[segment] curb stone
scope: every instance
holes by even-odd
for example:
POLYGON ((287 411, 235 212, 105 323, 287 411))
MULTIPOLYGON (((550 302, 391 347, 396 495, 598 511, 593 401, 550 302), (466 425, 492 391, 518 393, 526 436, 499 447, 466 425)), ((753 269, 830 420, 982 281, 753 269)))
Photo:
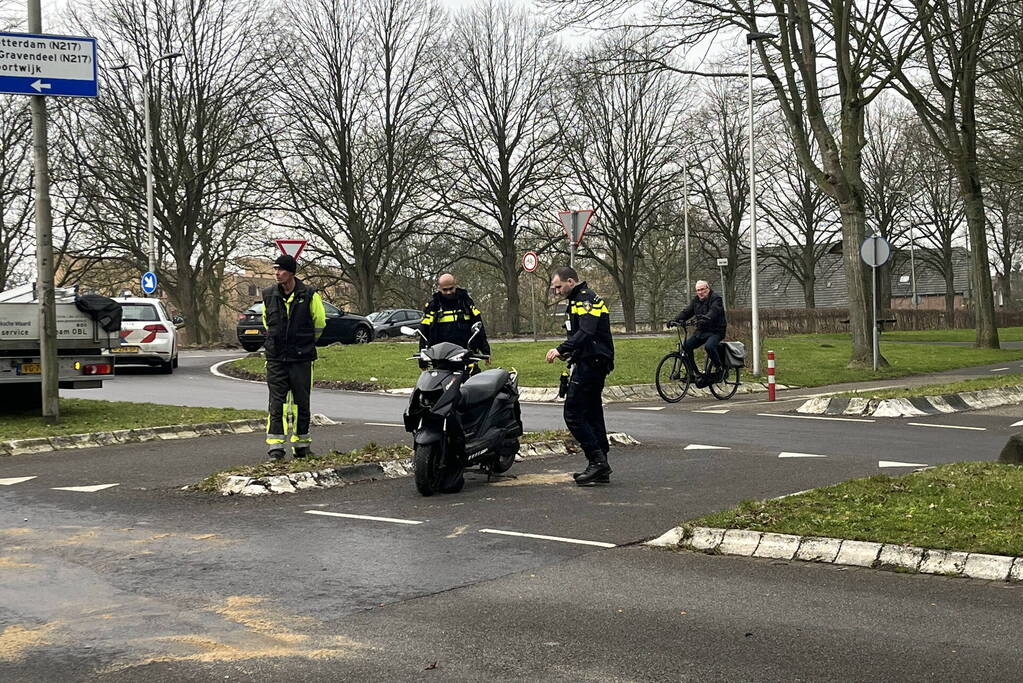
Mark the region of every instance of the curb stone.
POLYGON ((860 397, 819 397, 808 400, 797 408, 796 412, 802 414, 871 416, 876 417, 920 417, 961 412, 1023 403, 1023 384, 1003 387, 936 396, 917 396, 893 399, 876 399, 860 397))
MULTIPOLYGON (((654 384, 637 384, 635 385, 614 385, 605 387, 601 398, 606 403, 662 401, 654 384)), ((558 402, 563 401, 558 395, 558 389, 554 387, 519 387, 519 401, 532 402, 558 402)), ((741 381, 737 391, 741 395, 767 391, 767 383, 756 381, 741 381)), ((413 392, 411 388, 379 390, 383 394, 408 396, 413 392)), ((705 388, 699 389, 692 385, 689 395, 696 397, 712 397, 710 390, 705 388)), ((777 390, 799 388, 794 385, 776 384, 777 390)))
MULTIPOLYGON (((332 488, 360 482, 407 477, 415 474, 411 457, 396 460, 362 463, 319 470, 275 475, 257 478, 233 475, 227 476, 220 482, 217 492, 224 496, 236 495, 251 496, 294 492, 300 490, 332 488)), ((519 454, 527 459, 564 455, 579 451, 574 441, 556 440, 521 445, 519 454)), ((625 433, 612 433, 607 435, 612 444, 620 446, 640 445, 639 441, 625 433)))
MULTIPOLYGON (((265 424, 264 417, 224 422, 161 426, 35 438, 0 441, 0 457, 63 450, 71 450, 113 445, 132 442, 144 442, 162 440, 187 439, 220 434, 250 433, 263 429, 265 424)), ((314 414, 311 422, 316 426, 326 426, 340 424, 321 414, 314 414)))
POLYGON ((681 525, 644 544, 653 547, 775 559, 788 559, 881 569, 1019 583, 1023 583, 1023 557, 1004 556, 841 539, 760 532, 751 530, 690 527, 681 525))

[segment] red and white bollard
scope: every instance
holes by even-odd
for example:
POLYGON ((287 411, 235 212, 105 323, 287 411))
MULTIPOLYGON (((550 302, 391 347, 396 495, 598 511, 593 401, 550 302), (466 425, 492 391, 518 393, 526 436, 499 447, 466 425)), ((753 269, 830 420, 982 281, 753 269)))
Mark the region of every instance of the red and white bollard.
POLYGON ((775 401, 776 397, 775 362, 775 358, 774 351, 767 351, 768 395, 768 401, 775 401))

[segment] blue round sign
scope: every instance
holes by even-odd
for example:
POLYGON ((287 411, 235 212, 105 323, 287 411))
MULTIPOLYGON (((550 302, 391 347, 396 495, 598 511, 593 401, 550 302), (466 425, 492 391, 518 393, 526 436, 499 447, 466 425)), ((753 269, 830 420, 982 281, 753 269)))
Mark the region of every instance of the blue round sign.
POLYGON ((141 289, 147 294, 151 294, 155 292, 157 288, 157 277, 155 273, 148 271, 141 276, 141 289))

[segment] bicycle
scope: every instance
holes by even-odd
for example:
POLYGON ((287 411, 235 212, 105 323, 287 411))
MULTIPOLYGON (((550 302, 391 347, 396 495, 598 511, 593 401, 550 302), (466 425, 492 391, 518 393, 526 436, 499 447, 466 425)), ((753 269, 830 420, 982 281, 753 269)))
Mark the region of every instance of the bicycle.
MULTIPOLYGON (((686 396, 692 384, 708 381, 706 385, 717 400, 727 400, 735 394, 740 383, 740 370, 736 367, 727 367, 722 370, 720 375, 714 383, 706 380, 711 372, 709 356, 705 361, 703 371, 698 370, 693 352, 686 350, 683 344, 686 336, 682 333, 692 324, 689 320, 675 326, 678 336, 677 349, 665 355, 658 364, 655 377, 656 389, 663 400, 670 403, 677 403, 686 396)), ((724 343, 719 346, 719 354, 725 354, 724 343)))

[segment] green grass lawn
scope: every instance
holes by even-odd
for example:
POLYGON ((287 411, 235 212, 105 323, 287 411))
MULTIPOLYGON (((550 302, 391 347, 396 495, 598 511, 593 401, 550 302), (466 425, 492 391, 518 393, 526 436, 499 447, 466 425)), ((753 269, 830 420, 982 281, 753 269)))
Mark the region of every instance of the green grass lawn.
POLYGON ((897 477, 882 475, 853 480, 777 500, 745 501, 735 508, 688 521, 687 525, 739 529, 910 545, 932 548, 1015 556, 1023 555, 1023 527, 1019 523, 1023 508, 1023 466, 984 462, 945 465, 897 477))
MULTIPOLYGON (((974 342, 976 337, 975 329, 955 329, 953 330, 922 330, 908 331, 900 330, 886 331, 882 333, 882 339, 893 341, 945 341, 974 342)), ((999 341, 1023 341, 1023 327, 1007 327, 998 329, 999 341)))
POLYGON ((854 392, 844 392, 836 396, 884 399, 918 396, 939 396, 956 393, 978 391, 978 390, 1023 385, 1023 374, 1008 374, 941 384, 935 384, 899 389, 866 390, 854 392))
POLYGON ((0 440, 42 437, 181 424, 196 424, 265 417, 265 412, 227 408, 202 408, 160 405, 148 403, 136 403, 60 398, 60 425, 45 425, 38 413, 6 414, 0 422, 0 440))
MULTIPOLYGON (((881 379, 1022 359, 1023 350, 991 350, 966 347, 933 345, 881 344, 881 352, 892 365, 875 374, 869 369, 846 369, 850 350, 848 342, 815 335, 802 335, 764 340, 762 351, 776 351, 777 381, 782 384, 817 386, 834 383, 881 379)), ((418 349, 414 343, 374 343, 366 345, 333 346, 319 350, 320 358, 314 366, 314 379, 339 381, 344 380, 370 383, 382 388, 412 387, 420 372, 417 363, 406 359, 418 349)), ((610 384, 632 384, 653 383, 657 363, 662 356, 675 348, 675 337, 620 339, 616 341, 616 367, 609 379, 610 384)), ((553 342, 512 342, 492 345, 494 366, 519 369, 521 386, 551 387, 557 385, 563 363, 547 364, 543 358, 553 342)), ((262 358, 244 358, 234 363, 248 372, 263 375, 265 366, 262 358)), ((766 360, 761 364, 766 373, 766 360)), ((751 378, 747 370, 743 378, 751 378)))

